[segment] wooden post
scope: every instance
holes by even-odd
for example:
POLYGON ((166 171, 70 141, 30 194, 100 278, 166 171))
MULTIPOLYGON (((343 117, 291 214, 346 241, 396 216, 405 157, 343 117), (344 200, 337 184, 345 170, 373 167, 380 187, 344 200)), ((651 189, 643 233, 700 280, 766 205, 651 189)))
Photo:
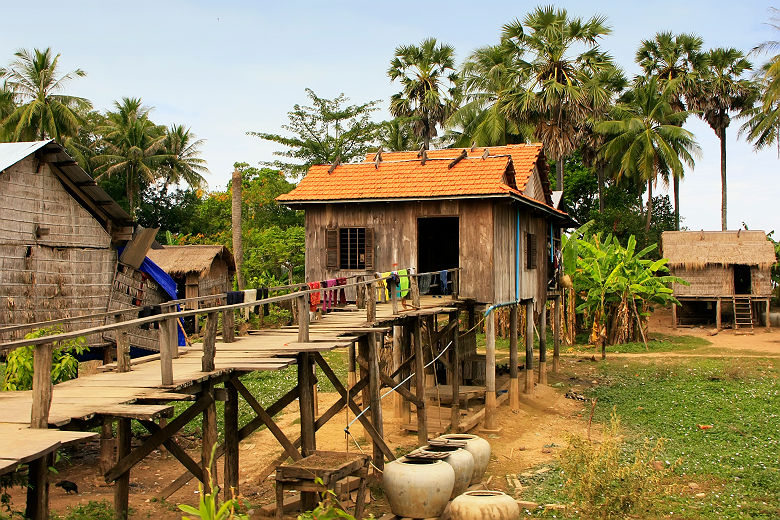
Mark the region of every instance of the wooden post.
POLYGON ((721 315, 722 311, 722 303, 720 298, 719 297, 716 301, 716 329, 719 333, 722 327, 722 319, 721 315))
MULTIPOLYGON (((312 377, 313 371, 311 354, 307 352, 301 352, 297 355, 298 367, 298 383, 300 418, 301 444, 301 454, 305 457, 311 455, 316 450, 315 423, 313 396, 313 384, 312 377)), ((305 512, 311 510, 317 505, 317 494, 313 492, 302 492, 301 497, 302 508, 305 512)))
POLYGON ((677 305, 673 303, 671 308, 672 316, 672 330, 676 330, 678 325, 677 312, 677 305))
POLYGON ((415 274, 414 276, 410 276, 410 293, 412 300, 412 305, 416 308, 420 309, 420 292, 419 287, 418 278, 415 274))
POLYGON ((104 417, 101 424, 100 443, 100 462, 99 464, 101 473, 106 473, 113 465, 116 458, 114 452, 114 448, 115 444, 113 430, 113 420, 108 417, 104 417))
MULTIPOLYGON (((116 518, 120 520, 124 520, 128 519, 129 499, 130 471, 129 469, 116 479, 114 487, 114 506, 116 518)), ((119 418, 117 421, 117 461, 121 460, 131 453, 131 420, 127 418, 119 418)))
POLYGON ((205 326, 203 340, 202 369, 203 372, 210 372, 215 370, 216 338, 218 316, 218 312, 211 312, 207 314, 207 320, 205 326))
POLYGON ((238 417, 238 391, 235 385, 230 381, 225 381, 225 388, 227 396, 224 408, 224 444, 225 448, 224 463, 224 487, 223 494, 224 500, 228 500, 239 494, 239 441, 238 432, 239 428, 238 417))
POLYGON ((172 351, 174 347, 171 344, 171 336, 170 329, 177 326, 175 320, 166 319, 159 322, 159 332, 160 356, 161 378, 163 386, 168 386, 173 384, 173 374, 172 351))
POLYGON ((201 464, 203 471, 204 480, 203 485, 204 489, 204 493, 212 493, 212 483, 217 486, 216 457, 212 458, 212 451, 217 442, 217 428, 216 403, 213 398, 214 390, 213 384, 210 380, 203 383, 202 395, 210 394, 211 398, 210 401, 203 411, 202 418, 202 429, 201 464))
MULTIPOLYGON (((361 309, 365 308, 366 302, 366 290, 365 285, 361 284, 356 286, 356 304, 357 308, 361 309)), ((356 278, 356 282, 362 282, 364 279, 363 275, 356 278)))
POLYGON ((526 315, 526 321, 525 342, 526 346, 525 367, 525 393, 529 394, 533 393, 534 382, 533 371, 533 354, 534 332, 534 309, 533 300, 527 300, 525 305, 526 315))
MULTIPOLYGON (((128 330, 124 328, 116 331, 116 344, 117 372, 127 372, 131 370, 130 346, 128 330)), ((118 318, 121 321, 123 321, 121 314, 118 318)))
MULTIPOLYGON (((412 354, 411 339, 412 331, 408 325, 402 326, 401 359, 404 360, 410 358, 412 354)), ((402 399, 402 411, 401 416, 402 424, 409 424, 411 421, 411 404, 407 399, 402 399)), ((408 364, 407 367, 399 373, 399 378, 402 380, 407 378, 411 373, 411 369, 408 364)), ((403 385, 407 391, 411 391, 411 381, 408 381, 403 385)))
MULTIPOLYGON (((374 333, 370 333, 368 344, 369 386, 371 421, 377 432, 383 437, 383 423, 380 390, 381 386, 379 372, 379 351, 378 338, 381 338, 381 334, 374 333)), ((384 469, 384 456, 381 449, 378 444, 373 443, 373 462, 379 473, 384 469)))
POLYGON ((547 340, 547 308, 546 301, 543 301, 539 322, 539 371, 538 380, 539 384, 547 384, 546 352, 547 340))
POLYGON ((298 318, 298 342, 305 343, 309 341, 309 312, 306 295, 297 296, 298 318))
POLYGON ((417 425, 418 443, 421 447, 426 444, 428 440, 427 416, 425 390, 424 356, 422 345, 421 320, 419 317, 414 317, 414 340, 415 366, 416 396, 418 400, 417 409, 417 425))
POLYGON ((376 320, 376 284, 373 280, 367 285, 366 296, 366 306, 367 322, 373 324, 376 320))
POLYGON ((457 301, 459 292, 459 277, 460 273, 459 269, 455 269, 452 273, 452 299, 457 301))
POLYGON ((234 311, 231 309, 222 312, 222 320, 223 328, 222 332, 223 342, 230 343, 235 341, 235 318, 234 311))
POLYGON ((34 346, 33 357, 33 386, 32 391, 33 397, 30 427, 44 429, 48 427, 48 421, 52 398, 53 387, 51 377, 53 350, 53 343, 47 343, 34 346))
POLYGON ((553 365, 553 373, 558 373, 560 368, 560 356, 561 334, 561 324, 562 298, 559 294, 554 300, 554 309, 553 338, 554 342, 553 365))
POLYGON ((393 315, 398 315, 398 286, 394 279, 387 279, 388 290, 390 297, 392 312, 393 315))
MULTIPOLYGON (((392 331, 392 357, 393 363, 392 370, 394 371, 398 370, 402 362, 403 357, 401 348, 403 331, 401 326, 397 325, 394 325, 392 331)), ((394 396, 394 412, 395 417, 400 418, 403 416, 403 405, 404 399, 397 391, 394 396)))
POLYGON ((518 367, 519 363, 518 348, 518 306, 514 305, 510 307, 510 339, 509 343, 510 355, 509 365, 510 373, 510 384, 509 388, 510 406, 512 410, 519 410, 519 390, 518 367))
POLYGON ((49 484, 48 480, 49 466, 53 462, 53 458, 51 454, 47 454, 31 461, 28 465, 28 478, 27 499, 25 517, 31 520, 49 520, 49 484))
POLYGON ((484 428, 487 430, 496 430, 495 414, 496 406, 495 367, 495 313, 491 311, 486 317, 485 322, 485 338, 486 344, 485 383, 486 387, 485 404, 485 415, 484 428))
POLYGON ((352 342, 349 347, 348 358, 348 388, 352 388, 356 384, 357 380, 356 375, 356 351, 355 344, 356 343, 352 342))
MULTIPOLYGON (((177 359, 179 356, 179 323, 178 318, 170 318, 171 325, 168 331, 170 335, 171 355, 171 359, 177 359)), ((176 307, 171 307, 171 311, 172 313, 176 307)))
MULTIPOLYGON (((460 420, 460 401, 459 390, 461 374, 460 352, 458 343, 459 341, 459 325, 454 328, 453 332, 450 358, 452 379, 450 383, 452 388, 451 421, 450 431, 457 434, 460 420)), ((449 314, 450 323, 454 320, 459 321, 459 311, 454 311, 449 314)))
POLYGON ((770 314, 770 300, 771 299, 767 298, 765 304, 765 327, 768 331, 771 327, 770 314))

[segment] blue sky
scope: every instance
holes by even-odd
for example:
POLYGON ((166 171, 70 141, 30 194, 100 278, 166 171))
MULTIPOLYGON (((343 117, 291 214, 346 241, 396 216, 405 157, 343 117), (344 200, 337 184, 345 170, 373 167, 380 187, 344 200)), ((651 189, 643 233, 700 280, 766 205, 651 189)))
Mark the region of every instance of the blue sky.
MULTIPOLYGON (((5 6, 0 41, 0 63, 7 63, 16 49, 49 46, 61 53, 63 70, 81 67, 89 76, 71 82, 68 92, 89 98, 101 110, 123 96, 140 97, 154 109, 153 119, 161 124, 184 123, 207 142, 203 148, 211 173, 207 178, 212 188, 221 190, 228 181, 234 161, 254 163, 273 159, 274 145, 245 135, 246 130, 278 132, 293 104, 306 102, 304 87, 328 98, 343 92, 355 103, 382 99, 381 117, 386 117, 387 98, 397 89, 385 74, 395 46, 432 36, 455 47, 460 62, 476 47, 496 42, 502 24, 525 15, 538 2, 394 2, 385 4, 350 1, 313 2, 161 1, 119 2, 91 1, 16 3, 5 6)), ((555 4, 582 16, 605 14, 614 31, 602 43, 631 76, 638 71, 632 59, 640 40, 663 30, 699 33, 708 47, 731 46, 748 51, 759 42, 780 37, 766 25, 772 1, 651 1, 629 2, 589 1, 562 1, 555 4)), ((736 138, 738 122, 728 128, 729 228, 738 228, 744 220, 753 229, 778 230, 778 157, 776 149, 754 153, 750 145, 736 138)), ((688 124, 704 151, 694 170, 687 173, 681 189, 681 209, 685 224, 692 229, 719 229, 720 201, 719 150, 715 135, 708 126, 697 120, 688 124)))

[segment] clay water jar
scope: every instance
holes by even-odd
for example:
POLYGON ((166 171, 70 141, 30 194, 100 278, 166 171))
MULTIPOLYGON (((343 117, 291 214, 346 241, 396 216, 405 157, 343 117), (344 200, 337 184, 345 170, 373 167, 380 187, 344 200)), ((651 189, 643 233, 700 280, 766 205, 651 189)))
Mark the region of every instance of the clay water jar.
POLYGON ((388 500, 392 512, 399 517, 424 518, 438 517, 442 514, 450 498, 455 482, 455 473, 451 465, 441 460, 414 460, 403 457, 385 465, 383 476, 383 488, 388 500))
POLYGON ((470 484, 474 471, 474 457, 467 449, 450 446, 426 446, 421 449, 429 452, 448 453, 447 458, 441 460, 453 467, 455 475, 455 483, 450 498, 454 498, 466 491, 470 484))
POLYGON ((466 445, 465 449, 471 453, 474 459, 474 471, 470 483, 472 485, 480 482, 486 470, 490 460, 491 448, 488 441, 478 436, 469 434, 447 434, 437 437, 440 439, 454 441, 465 441, 466 445))
POLYGON ((514 499, 499 491, 477 490, 475 491, 468 491, 455 498, 450 505, 450 520, 518 520, 520 513, 518 504, 514 499))

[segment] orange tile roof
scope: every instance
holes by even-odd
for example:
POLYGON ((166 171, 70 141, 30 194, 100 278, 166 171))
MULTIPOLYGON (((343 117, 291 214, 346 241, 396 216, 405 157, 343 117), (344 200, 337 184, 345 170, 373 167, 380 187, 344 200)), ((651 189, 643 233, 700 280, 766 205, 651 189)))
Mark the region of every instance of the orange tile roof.
POLYGON ((378 167, 372 162, 339 165, 329 174, 330 165, 314 165, 293 191, 276 198, 282 202, 302 202, 344 200, 441 197, 520 194, 517 190, 506 182, 512 183, 512 162, 510 156, 467 158, 448 168, 452 158, 458 154, 450 151, 445 158, 430 158, 424 166, 416 156, 416 152, 408 152, 414 157, 381 161, 378 167))
MULTIPOLYGON (((514 144, 499 146, 487 147, 490 156, 508 155, 512 157, 515 173, 517 188, 521 193, 525 190, 527 183, 533 172, 534 166, 539 158, 543 147, 539 142, 534 144, 514 144)), ((486 147, 475 147, 473 148, 459 148, 428 150, 426 155, 430 158, 452 158, 457 156, 465 149, 469 157, 482 157, 486 147)), ((417 158, 418 151, 405 151, 401 152, 382 152, 382 161, 393 161, 417 158)), ((366 155, 365 162, 373 162, 376 154, 372 152, 366 155)))

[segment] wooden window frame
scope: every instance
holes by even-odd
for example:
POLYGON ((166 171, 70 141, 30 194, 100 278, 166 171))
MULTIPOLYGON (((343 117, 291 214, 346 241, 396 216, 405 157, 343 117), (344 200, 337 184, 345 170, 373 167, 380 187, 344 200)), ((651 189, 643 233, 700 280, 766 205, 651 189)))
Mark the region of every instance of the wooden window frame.
POLYGON ((530 270, 537 269, 538 246, 536 234, 526 232, 526 269, 530 270))
POLYGON ((326 269, 333 270, 362 271, 374 269, 374 234, 372 228, 356 226, 346 226, 342 227, 326 228, 326 269))

